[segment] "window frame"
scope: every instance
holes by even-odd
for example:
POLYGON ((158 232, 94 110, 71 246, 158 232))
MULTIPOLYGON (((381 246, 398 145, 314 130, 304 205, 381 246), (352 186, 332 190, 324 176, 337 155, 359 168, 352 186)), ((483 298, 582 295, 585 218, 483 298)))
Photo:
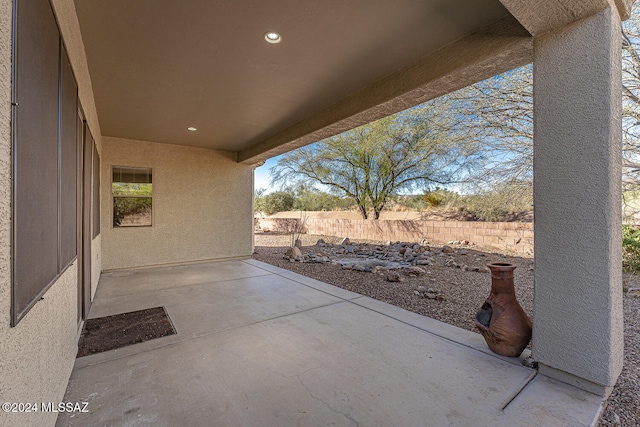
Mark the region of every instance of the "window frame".
POLYGON ((115 165, 111 165, 110 172, 110 188, 111 210, 110 208, 111 216, 111 229, 118 229, 139 228, 154 227, 155 222, 154 219, 153 196, 153 177, 154 173, 152 167, 115 165), (151 199, 151 217, 150 224, 130 225, 115 225, 115 198, 147 198, 151 199), (116 195, 113 191, 113 183, 122 181, 114 181, 114 169, 124 169, 144 171, 148 171, 148 173, 151 178, 149 184, 151 184, 151 195, 116 195))

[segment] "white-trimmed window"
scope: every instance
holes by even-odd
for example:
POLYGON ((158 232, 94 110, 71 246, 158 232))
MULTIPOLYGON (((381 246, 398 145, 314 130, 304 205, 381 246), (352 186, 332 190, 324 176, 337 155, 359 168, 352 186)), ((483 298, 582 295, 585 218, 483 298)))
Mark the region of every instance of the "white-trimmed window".
POLYGON ((112 170, 113 225, 113 227, 125 227, 148 226, 152 225, 152 168, 145 168, 114 166, 112 170))

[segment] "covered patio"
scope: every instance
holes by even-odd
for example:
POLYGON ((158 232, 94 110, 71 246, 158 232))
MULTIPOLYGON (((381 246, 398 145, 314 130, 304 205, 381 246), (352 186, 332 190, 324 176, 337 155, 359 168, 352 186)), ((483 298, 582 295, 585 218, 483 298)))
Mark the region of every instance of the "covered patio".
POLYGON ((71 402, 88 402, 88 413, 59 413, 57 426, 123 425, 186 426, 281 426, 350 425, 445 426, 487 425, 496 426, 588 426, 597 418, 602 398, 549 378, 521 365, 519 359, 498 357, 487 349, 480 335, 254 260, 241 260, 103 273, 90 318, 164 305, 178 334, 77 359, 64 400, 71 402))
MULTIPOLYGON (((621 372, 623 357, 621 250, 621 21, 627 19, 633 0, 405 0, 301 1, 0 0, 0 392, 5 402, 90 401, 90 414, 59 414, 58 424, 213 425, 361 424, 366 425, 590 425, 621 372), (253 249, 253 172, 256 165, 272 157, 340 133, 532 62, 534 89, 535 302, 532 356, 539 364, 538 373, 488 353, 480 336, 250 260, 253 249), (87 318, 165 305, 179 334, 75 361, 78 339, 87 318), (149 209, 139 222, 123 226, 117 204, 140 197, 149 209), (118 193, 124 185, 144 183, 146 193, 118 193)), ((0 413, 2 426, 55 425, 57 413, 0 413)))

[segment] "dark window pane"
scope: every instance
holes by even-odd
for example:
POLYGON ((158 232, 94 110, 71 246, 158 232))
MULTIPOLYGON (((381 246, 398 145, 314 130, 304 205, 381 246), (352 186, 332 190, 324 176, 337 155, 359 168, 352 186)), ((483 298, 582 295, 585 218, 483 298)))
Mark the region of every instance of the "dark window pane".
POLYGON ((14 204, 15 214, 13 218, 14 232, 14 267, 12 324, 16 324, 47 289, 59 272, 58 145, 58 90, 60 47, 59 34, 53 13, 48 0, 20 0, 14 3, 17 11, 16 32, 16 52, 14 70, 15 101, 19 105, 15 108, 14 135, 14 204))

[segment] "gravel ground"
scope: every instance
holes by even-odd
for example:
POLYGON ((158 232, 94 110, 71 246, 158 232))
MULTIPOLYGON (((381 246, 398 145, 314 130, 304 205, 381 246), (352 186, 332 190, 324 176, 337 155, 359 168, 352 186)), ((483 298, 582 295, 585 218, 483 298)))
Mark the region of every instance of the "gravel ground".
MULTIPOLYGON (((286 250, 291 244, 291 236, 256 233, 254 259, 261 261, 355 292, 404 308, 477 333, 473 320, 475 313, 489 294, 491 285, 490 274, 465 270, 444 266, 444 256, 434 256, 435 264, 425 267, 428 275, 421 277, 403 277, 403 282, 388 282, 385 275, 342 269, 339 265, 329 264, 291 262, 283 257, 286 250), (445 301, 422 298, 414 293, 418 286, 434 288, 447 296, 445 301)), ((628 297, 625 293, 624 304, 625 330, 625 357, 623 370, 609 399, 599 426, 640 426, 640 298, 628 297)), ((533 259, 485 251, 465 247, 466 255, 459 254, 461 247, 455 247, 455 253, 451 255, 457 264, 481 267, 494 262, 507 262, 516 265, 515 280, 517 298, 528 315, 533 319, 533 259)), ((329 244, 339 244, 340 238, 312 235, 302 235, 302 253, 326 253, 326 248, 314 245, 321 237, 329 244)), ((638 276, 625 276, 625 286, 639 286, 640 282, 638 276)), ((354 241, 358 243, 382 244, 380 242, 354 241)))

